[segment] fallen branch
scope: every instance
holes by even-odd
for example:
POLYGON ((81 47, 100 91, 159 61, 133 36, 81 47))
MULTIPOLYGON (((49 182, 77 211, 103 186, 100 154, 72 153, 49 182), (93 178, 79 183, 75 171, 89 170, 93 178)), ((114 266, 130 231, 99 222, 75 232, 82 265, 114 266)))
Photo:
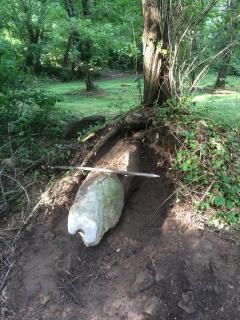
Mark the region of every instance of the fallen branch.
POLYGON ((159 178, 160 176, 156 174, 152 173, 131 172, 129 171, 119 171, 103 168, 84 167, 80 166, 54 166, 56 167, 51 167, 52 169, 69 170, 80 170, 84 171, 109 173, 113 173, 121 175, 130 176, 136 176, 152 178, 159 178))
POLYGON ((64 279, 59 279, 60 283, 63 286, 59 287, 59 288, 63 289, 71 298, 77 305, 81 306, 81 301, 75 296, 71 290, 72 289, 69 289, 67 284, 66 283, 64 279))

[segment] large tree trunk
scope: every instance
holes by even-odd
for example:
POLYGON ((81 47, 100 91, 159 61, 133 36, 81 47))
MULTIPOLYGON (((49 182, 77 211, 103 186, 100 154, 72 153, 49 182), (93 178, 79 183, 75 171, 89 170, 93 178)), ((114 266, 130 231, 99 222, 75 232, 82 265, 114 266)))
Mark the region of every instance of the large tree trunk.
POLYGON ((82 10, 83 16, 88 16, 89 14, 89 0, 82 0, 82 10))
POLYGON ((67 43, 65 49, 65 50, 63 58, 63 67, 67 68, 66 67, 68 66, 69 60, 70 51, 72 47, 73 41, 73 31, 71 31, 68 36, 67 43))
MULTIPOLYGON (((169 67, 168 50, 169 46, 168 31, 167 21, 161 29, 160 25, 161 23, 161 8, 158 0, 142 0, 144 20, 143 46, 144 62, 144 95, 143 104, 146 106, 162 105, 167 99, 171 98, 171 91, 169 77, 169 67)), ((168 19, 164 20, 168 21, 168 19)))
POLYGON ((64 0, 66 11, 67 9, 67 13, 69 17, 74 17, 75 15, 73 4, 72 0, 64 0))
MULTIPOLYGON (((238 37, 239 33, 239 20, 238 18, 239 14, 240 0, 231 0, 227 2, 226 11, 226 16, 224 21, 225 25, 226 38, 224 42, 225 46, 229 44, 238 37)), ((229 65, 232 54, 234 48, 231 49, 231 50, 226 53, 222 60, 215 85, 215 89, 225 89, 226 82, 226 78, 228 74, 229 65)))
POLYGON ((30 49, 27 49, 25 60, 25 63, 26 67, 32 67, 34 64, 34 57, 30 49))
POLYGON ((87 91, 96 91, 97 89, 94 83, 92 75, 90 71, 88 70, 86 70, 85 80, 86 88, 87 91))
POLYGON ((41 76, 40 75, 42 71, 42 66, 40 58, 40 55, 37 55, 35 58, 34 67, 33 65, 35 75, 37 76, 41 76))
MULTIPOLYGON (((88 67, 86 67, 85 74, 85 78, 86 90, 90 92, 92 91, 96 91, 97 89, 97 87, 95 86, 92 74, 88 67)), ((89 0, 82 0, 82 11, 83 17, 87 18, 89 14, 89 0)), ((85 50, 82 51, 87 53, 81 55, 85 61, 88 61, 88 53, 90 49, 89 46, 89 42, 88 44, 85 40, 85 50)))
POLYGON ((228 74, 229 62, 230 62, 231 54, 230 52, 224 59, 223 62, 220 67, 218 73, 217 79, 215 85, 215 89, 225 89, 226 82, 226 78, 228 74))

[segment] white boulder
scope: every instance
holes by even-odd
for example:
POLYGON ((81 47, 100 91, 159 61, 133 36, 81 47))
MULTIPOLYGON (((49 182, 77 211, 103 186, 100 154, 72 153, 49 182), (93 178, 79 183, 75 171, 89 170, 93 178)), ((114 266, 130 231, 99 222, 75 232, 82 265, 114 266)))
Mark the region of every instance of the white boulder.
POLYGON ((124 187, 122 182, 121 182, 116 174, 101 174, 91 173, 79 188, 74 203, 70 209, 68 220, 68 233, 73 234, 80 233, 84 243, 87 247, 97 245, 107 231, 115 226, 118 222, 121 215, 124 204, 124 187))

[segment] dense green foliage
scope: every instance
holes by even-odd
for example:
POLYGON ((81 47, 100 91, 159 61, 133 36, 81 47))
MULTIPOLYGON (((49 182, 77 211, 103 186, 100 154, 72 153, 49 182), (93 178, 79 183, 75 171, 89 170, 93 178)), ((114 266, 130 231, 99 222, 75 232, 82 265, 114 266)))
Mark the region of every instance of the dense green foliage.
POLYGON ((215 121, 203 116, 200 117, 191 111, 192 107, 189 100, 185 100, 180 104, 173 101, 169 101, 164 108, 159 109, 159 118, 169 127, 176 141, 176 154, 172 161, 172 168, 175 178, 179 179, 181 187, 179 188, 178 195, 192 200, 199 212, 207 214, 207 220, 211 212, 209 223, 215 227, 226 228, 230 226, 240 229, 240 200, 239 196, 240 188, 240 170, 239 161, 240 157, 239 146, 239 138, 236 131, 228 126, 224 127, 218 125, 215 121))
POLYGON ((124 69, 133 68, 133 55, 140 53, 141 14, 141 8, 137 0, 132 1, 130 5, 128 1, 115 1, 114 5, 110 4, 109 1, 96 1, 98 2, 87 1, 87 12, 85 12, 81 1, 66 1, 14 0, 10 1, 1 0, 1 8, 2 34, 12 42, 17 49, 22 60, 23 65, 26 70, 32 71, 37 75, 45 73, 49 75, 54 75, 64 79, 81 76, 84 71, 84 67, 95 68, 101 68, 105 66, 124 69), (134 42, 133 29, 136 35, 137 43, 134 42))

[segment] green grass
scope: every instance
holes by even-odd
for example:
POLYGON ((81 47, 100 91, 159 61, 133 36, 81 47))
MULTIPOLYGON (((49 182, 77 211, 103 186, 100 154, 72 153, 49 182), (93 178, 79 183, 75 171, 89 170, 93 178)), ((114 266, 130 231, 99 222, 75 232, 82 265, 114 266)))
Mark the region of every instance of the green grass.
POLYGON ((55 93, 58 98, 57 107, 70 111, 75 115, 87 115, 99 114, 104 115, 108 118, 111 118, 119 114, 139 105, 137 82, 135 82, 136 76, 127 76, 122 78, 106 80, 99 80, 95 82, 100 92, 88 94, 85 90, 85 85, 83 81, 74 81, 65 83, 57 82, 46 82, 42 83, 41 87, 55 93))
MULTIPOLYGON (((46 81, 41 84, 42 88, 46 89, 55 93, 59 99, 57 106, 63 110, 67 110, 76 116, 99 114, 104 115, 109 119, 119 114, 127 111, 139 104, 137 84, 135 76, 130 75, 115 79, 101 80, 95 81, 101 92, 89 95, 85 91, 85 85, 83 81, 75 81, 63 83, 46 81)), ((227 83, 226 90, 218 94, 211 94, 204 91, 195 92, 194 100, 196 103, 195 111, 200 113, 204 116, 213 118, 225 125, 229 125, 232 127, 240 128, 240 78, 234 77, 227 77, 227 83)), ((201 90, 213 85, 216 79, 216 74, 210 73, 201 80, 199 86, 201 90)))
MULTIPOLYGON (((240 128, 240 77, 234 77, 228 76, 227 81, 226 90, 221 92, 212 94, 203 92, 204 93, 196 93, 194 100, 196 103, 196 111, 200 111, 203 115, 214 119, 224 125, 227 125, 236 128, 240 128)), ((211 73, 207 75, 204 79, 202 79, 199 85, 200 88, 203 89, 213 85, 216 80, 216 74, 211 73)))
MULTIPOLYGON (((199 85, 200 87, 213 86, 216 80, 217 76, 217 74, 213 72, 209 72, 204 78, 200 80, 199 85)), ((235 76, 228 76, 227 78, 226 89, 230 89, 236 91, 240 91, 240 78, 235 76)))

